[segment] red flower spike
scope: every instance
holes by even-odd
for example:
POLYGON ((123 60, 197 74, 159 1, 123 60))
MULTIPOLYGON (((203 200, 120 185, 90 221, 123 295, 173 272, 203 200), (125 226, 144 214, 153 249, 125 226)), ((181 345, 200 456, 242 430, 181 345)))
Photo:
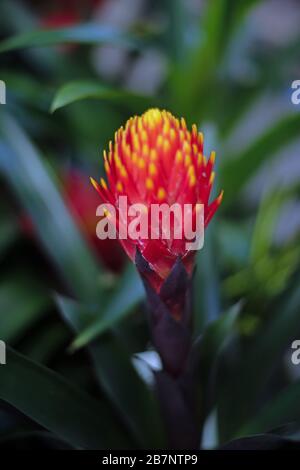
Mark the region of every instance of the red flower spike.
MULTIPOLYGON (((156 109, 150 109, 141 116, 132 117, 126 123, 125 128, 121 127, 115 134, 115 143, 110 142, 108 153, 104 152, 104 164, 107 177, 107 181, 101 179, 99 183, 91 179, 103 202, 112 204, 118 212, 117 198, 122 195, 126 195, 128 199, 128 204, 142 203, 148 207, 152 204, 166 203, 170 205, 177 203, 182 207, 186 204, 192 204, 195 210, 196 204, 204 204, 204 222, 205 228, 221 203, 223 192, 210 204, 209 199, 214 180, 215 152, 211 153, 210 157, 206 159, 203 154, 203 135, 197 129, 196 125, 192 125, 192 131, 188 130, 184 119, 179 120, 169 112, 156 109)), ((128 239, 120 241, 129 257, 135 262, 136 250, 140 252, 149 265, 150 269, 145 276, 153 289, 158 292, 171 271, 177 259, 181 259, 188 273, 192 271, 196 251, 186 251, 186 239, 179 240, 173 238, 171 230, 171 237, 167 240, 160 237, 157 241, 152 238, 135 240, 128 239)))

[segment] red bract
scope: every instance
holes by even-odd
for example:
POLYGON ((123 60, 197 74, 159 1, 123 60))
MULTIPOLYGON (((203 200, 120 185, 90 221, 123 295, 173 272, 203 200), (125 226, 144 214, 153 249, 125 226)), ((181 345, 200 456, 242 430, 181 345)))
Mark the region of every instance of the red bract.
MULTIPOLYGON (((116 133, 114 143, 110 142, 109 153, 104 152, 104 162, 107 178, 107 182, 102 178, 99 183, 92 179, 93 184, 100 195, 103 202, 112 204, 118 212, 118 197, 126 194, 129 204, 142 203, 148 207, 152 204, 159 204, 166 203, 170 205, 177 203, 181 205, 192 204, 194 218, 196 213, 196 204, 204 204, 204 222, 206 227, 221 203, 223 192, 210 204, 209 200, 215 175, 213 170, 215 159, 215 152, 211 153, 208 161, 203 154, 203 136, 194 124, 191 130, 188 130, 184 119, 178 120, 169 112, 156 109, 150 109, 141 116, 135 116, 127 121, 125 128, 121 127, 116 133)), ((147 272, 145 276, 153 288, 158 292, 171 271, 177 259, 181 259, 188 274, 192 271, 196 251, 186 251, 186 239, 178 240, 173 238, 171 233, 170 239, 158 239, 120 240, 127 254, 134 262, 138 250, 151 268, 151 272, 147 272)))

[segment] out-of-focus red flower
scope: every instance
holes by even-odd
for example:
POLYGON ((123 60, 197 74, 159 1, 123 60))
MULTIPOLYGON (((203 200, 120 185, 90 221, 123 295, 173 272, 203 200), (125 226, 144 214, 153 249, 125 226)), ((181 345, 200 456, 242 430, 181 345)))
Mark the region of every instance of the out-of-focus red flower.
MULTIPOLYGON (((104 240, 98 239, 96 235, 96 224, 97 220, 96 213, 96 209, 99 204, 99 198, 91 186, 86 174, 76 169, 73 169, 68 171, 64 171, 61 176, 61 189, 64 201, 76 222, 89 244, 96 254, 106 267, 115 272, 119 272, 124 264, 124 255, 122 250, 117 241, 108 239, 104 240)), ((21 217, 21 225, 24 232, 31 237, 34 235, 34 227, 29 217, 26 214, 21 217)))
POLYGON ((101 4, 103 0, 59 0, 61 1, 51 2, 51 9, 46 8, 42 13, 41 24, 46 28, 55 28, 71 26, 75 24, 85 20, 91 16, 96 8, 101 4))
POLYGON ((116 240, 107 239, 103 240, 98 239, 96 232, 96 210, 99 204, 99 198, 89 183, 87 176, 75 169, 65 173, 63 180, 63 195, 68 207, 77 221, 79 227, 87 234, 87 239, 93 248, 107 267, 116 272, 120 271, 124 263, 124 257, 121 248, 116 240))
POLYGON ((47 14, 43 19, 42 17, 41 23, 43 27, 48 29, 71 26, 79 22, 80 18, 77 12, 75 11, 59 11, 51 13, 47 14))
MULTIPOLYGON (((115 135, 115 142, 110 144, 109 153, 104 152, 105 168, 107 176, 107 182, 102 178, 99 183, 92 179, 93 184, 100 195, 103 202, 112 204, 118 213, 118 204, 117 200, 120 195, 126 195, 128 199, 128 204, 142 203, 148 208, 153 204, 166 203, 170 206, 176 202, 182 207, 186 204, 191 204, 193 208, 193 217, 196 218, 196 204, 204 204, 204 223, 206 227, 220 205, 223 195, 223 191, 211 204, 209 200, 215 175, 213 171, 216 153, 212 152, 208 160, 203 156, 203 136, 194 124, 191 130, 188 130, 184 119, 178 120, 171 113, 157 109, 150 109, 141 116, 135 116, 127 121, 125 128, 121 127, 115 135)), ((177 260, 181 260, 187 273, 191 273, 194 265, 195 251, 187 251, 184 237, 180 240, 174 239, 171 232, 170 240, 161 238, 155 240, 150 238, 134 240, 129 238, 120 241, 129 257, 135 262, 137 250, 151 268, 145 270, 144 275, 152 287, 158 293, 169 275, 177 260)))

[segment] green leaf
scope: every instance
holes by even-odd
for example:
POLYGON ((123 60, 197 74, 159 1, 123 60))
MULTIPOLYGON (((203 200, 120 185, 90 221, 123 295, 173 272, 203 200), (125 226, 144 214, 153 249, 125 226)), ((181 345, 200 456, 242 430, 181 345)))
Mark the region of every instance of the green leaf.
POLYGON ((218 318, 220 311, 219 279, 217 266, 214 260, 216 245, 213 236, 213 231, 217 224, 213 221, 211 226, 205 234, 205 242, 204 249, 200 250, 197 256, 197 267, 194 280, 195 302, 194 310, 195 314, 195 330, 197 335, 202 331, 206 325, 218 318))
POLYGON ((79 448, 91 449, 116 448, 130 448, 130 442, 119 426, 119 422, 105 403, 98 402, 69 383, 62 377, 52 371, 29 360, 23 356, 8 348, 7 353, 7 364, 1 368, 0 377, 0 398, 9 403, 30 418, 62 439, 79 448))
POLYGON ((197 395, 199 398, 199 419, 202 424, 209 413, 215 401, 215 398, 213 390, 215 389, 214 385, 217 362, 223 348, 233 333, 236 322, 242 307, 242 303, 240 302, 231 307, 228 311, 223 314, 216 320, 210 323, 205 329, 202 335, 195 346, 197 350, 196 354, 198 359, 199 368, 198 377, 198 391, 197 395))
POLYGON ((89 45, 112 44, 127 48, 136 49, 141 47, 141 42, 134 38, 120 31, 115 30, 111 28, 102 26, 98 24, 89 23, 68 27, 62 28, 31 31, 14 36, 0 42, 0 52, 6 52, 18 49, 22 49, 30 47, 36 47, 51 46, 59 44, 82 44, 89 45))
POLYGON ((256 221, 251 245, 251 262, 254 263, 258 262, 260 258, 270 253, 272 245, 275 226, 278 219, 280 209, 287 196, 285 191, 281 190, 281 191, 276 190, 264 197, 259 210, 256 221))
POLYGON ((28 280, 22 278, 18 279, 7 279, 1 284, 0 291, 0 336, 3 341, 11 341, 19 339, 20 335, 36 321, 42 317, 45 313, 45 309, 50 306, 50 300, 45 291, 39 285, 35 285, 28 280))
POLYGON ((266 323, 243 350, 236 348, 233 353, 235 360, 234 364, 229 361, 225 360, 221 368, 222 374, 218 388, 219 401, 218 405, 219 427, 221 439, 225 441, 235 436, 236 432, 245 425, 257 410, 257 398, 264 389, 276 364, 280 361, 285 351, 290 345, 300 331, 299 324, 299 311, 300 303, 299 274, 293 284, 282 297, 276 308, 266 323))
POLYGON ((212 2, 208 2, 199 26, 200 33, 199 44, 195 47, 187 61, 184 61, 181 68, 175 69, 173 87, 173 93, 174 105, 177 105, 181 113, 190 116, 191 119, 198 121, 206 115, 207 107, 211 106, 211 99, 214 95, 215 91, 218 87, 217 81, 218 71, 226 52, 228 44, 240 21, 255 4, 259 0, 250 0, 242 2, 237 2, 234 0, 215 0, 212 2))
POLYGON ((53 100, 51 107, 51 113, 64 106, 83 99, 92 98, 128 105, 136 109, 144 110, 146 108, 151 107, 152 103, 150 97, 145 96, 123 90, 119 90, 95 81, 73 81, 62 86, 57 92, 53 100))
POLYGON ((291 422, 295 422, 300 420, 299 398, 300 394, 300 381, 291 384, 286 388, 262 409, 258 415, 254 417, 239 430, 236 436, 238 437, 259 433, 280 427, 284 424, 291 422))
POLYGON ((0 209, 2 215, 2 219, 0 222, 0 260, 5 252, 7 248, 9 248, 16 240, 18 236, 19 232, 18 227, 16 222, 9 212, 5 210, 5 208, 1 206, 0 209))
MULTIPOLYGON (((88 350, 92 359, 97 379, 101 387, 117 410, 135 439, 143 448, 148 447, 162 448, 164 444, 162 433, 162 425, 160 420, 158 404, 154 395, 142 381, 133 367, 128 351, 125 350, 118 338, 112 332, 103 336, 89 345, 88 350)), ((87 311, 85 307, 61 296, 57 296, 56 300, 63 317, 75 332, 80 332, 90 320, 90 317, 97 315, 87 311)))
POLYGON ((186 45, 185 36, 185 28, 187 24, 186 11, 185 6, 183 0, 166 0, 165 5, 166 12, 165 12, 168 17, 168 23, 166 31, 166 38, 169 56, 170 56, 174 63, 181 62, 184 60, 187 49, 186 45))
POLYGON ((99 274, 99 268, 90 251, 78 230, 40 156, 25 134, 12 118, 2 115, 2 121, 0 121, 0 128, 4 136, 4 144, 0 145, 0 169, 5 175, 30 217, 35 227, 36 233, 44 247, 70 287, 76 295, 92 302, 101 297, 100 285, 97 281, 99 274))
POLYGON ((144 289, 141 281, 133 265, 129 265, 128 268, 120 279, 112 295, 112 299, 109 304, 105 307, 103 311, 98 314, 94 321, 81 331, 81 333, 76 337, 71 346, 72 351, 84 346, 115 325, 127 316, 141 301, 144 297, 144 289))
POLYGON ((300 125, 300 113, 294 113, 284 117, 274 125, 268 129, 245 150, 238 154, 231 157, 224 157, 221 164, 220 171, 221 180, 220 184, 224 191, 224 203, 229 204, 234 201, 241 190, 260 167, 278 151, 298 137, 300 125))
POLYGON ((40 364, 47 364, 58 352, 62 351, 64 347, 67 343, 69 338, 68 332, 64 325, 60 322, 56 322, 53 324, 52 322, 48 322, 44 325, 39 326, 38 331, 31 332, 22 342, 18 347, 21 353, 25 355, 28 358, 40 364))

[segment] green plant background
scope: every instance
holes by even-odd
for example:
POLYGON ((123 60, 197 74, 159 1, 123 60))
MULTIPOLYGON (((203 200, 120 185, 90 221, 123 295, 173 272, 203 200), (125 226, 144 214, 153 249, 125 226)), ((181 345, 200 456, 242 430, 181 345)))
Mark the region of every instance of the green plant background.
MULTIPOLYGON (((300 126, 299 107, 291 105, 291 82, 299 77, 299 35, 274 43, 257 39, 253 14, 265 3, 271 18, 273 11, 272 2, 219 0, 205 1, 198 19, 189 16, 183 0, 149 2, 148 8, 162 16, 163 21, 141 20, 128 31, 111 30, 88 22, 58 30, 39 29, 38 19, 25 2, 2 0, 1 5, 0 77, 7 84, 7 104, 0 107, 0 262, 0 339, 9 344, 6 366, 0 366, 0 443, 37 438, 53 447, 96 448, 161 448, 166 444, 155 395, 133 366, 132 356, 149 348, 148 330, 144 313, 144 292, 134 268, 126 265, 121 274, 112 276, 94 255, 65 204, 61 194, 60 169, 69 164, 82 168, 87 173, 99 176, 102 172, 101 152, 118 127, 130 116, 153 106, 164 108, 186 118, 189 124, 196 122, 205 133, 207 151, 217 149, 217 189, 224 189, 223 204, 206 234, 205 248, 199 253, 195 280, 194 333, 199 345, 200 365, 198 377, 199 419, 203 425, 203 445, 213 447, 237 437, 263 433, 291 423, 296 426, 300 419, 299 394, 299 367, 291 364, 291 341, 300 338, 300 261, 299 229, 295 228, 288 236, 276 237, 280 223, 289 226, 299 210, 299 180, 289 160, 289 153, 298 142, 300 126), (167 63, 166 73, 155 93, 150 95, 126 88, 122 79, 109 81, 97 74, 90 59, 92 50, 104 43, 122 48, 133 60, 151 50, 159 51, 167 63), (30 214, 37 240, 28 240, 20 229, 18 218, 20 211, 30 214), (279 180, 272 177, 279 153, 285 156, 279 180), (264 112, 276 102, 284 103, 279 113, 264 118, 264 112), (78 45, 70 53, 61 51, 60 44, 78 45)), ((292 7, 297 13, 300 5, 295 1, 292 7)))

